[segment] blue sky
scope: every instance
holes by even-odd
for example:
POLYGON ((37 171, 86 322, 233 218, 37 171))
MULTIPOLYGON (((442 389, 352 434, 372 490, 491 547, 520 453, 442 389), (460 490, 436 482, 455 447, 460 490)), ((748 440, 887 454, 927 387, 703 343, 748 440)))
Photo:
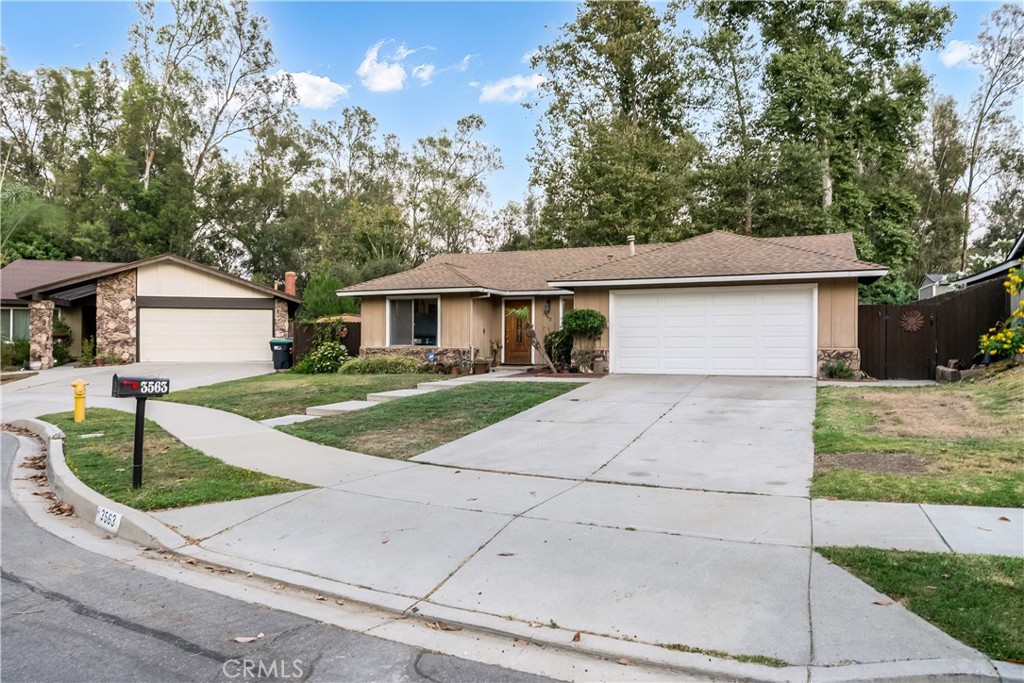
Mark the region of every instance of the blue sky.
MULTIPOLYGON (((472 112, 483 116, 487 124, 483 140, 500 147, 506 168, 493 176, 489 185, 496 206, 523 196, 529 174, 526 157, 532 147, 537 110, 524 110, 521 102, 532 97, 538 77, 524 61, 524 55, 557 36, 557 28, 576 16, 573 2, 420 2, 252 2, 252 8, 267 17, 280 68, 296 75, 305 106, 300 111, 304 119, 333 119, 344 106, 363 106, 377 118, 383 131, 396 133, 407 148, 418 138, 428 135, 472 112)), ((5 1, 0 4, 0 40, 13 67, 23 70, 39 67, 82 66, 107 54, 122 55, 127 46, 126 31, 136 18, 134 2, 17 2, 5 1)), ((952 2, 957 18, 943 49, 924 56, 924 67, 933 74, 936 90, 956 96, 965 105, 976 85, 977 71, 966 58, 985 16, 1000 5, 994 2, 952 2)))

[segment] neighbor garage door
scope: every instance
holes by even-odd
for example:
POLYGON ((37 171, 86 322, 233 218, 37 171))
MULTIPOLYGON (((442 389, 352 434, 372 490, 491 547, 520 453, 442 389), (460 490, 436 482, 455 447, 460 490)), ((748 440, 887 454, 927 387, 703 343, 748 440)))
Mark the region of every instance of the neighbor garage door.
POLYGON ((611 292, 611 359, 614 372, 631 373, 814 376, 816 340, 813 287, 805 285, 778 285, 755 287, 718 287, 611 292))
POLYGON ((273 333, 273 310, 261 310, 162 308, 140 308, 139 313, 139 326, 140 360, 144 362, 179 361, 206 362, 271 361, 269 342, 273 333))

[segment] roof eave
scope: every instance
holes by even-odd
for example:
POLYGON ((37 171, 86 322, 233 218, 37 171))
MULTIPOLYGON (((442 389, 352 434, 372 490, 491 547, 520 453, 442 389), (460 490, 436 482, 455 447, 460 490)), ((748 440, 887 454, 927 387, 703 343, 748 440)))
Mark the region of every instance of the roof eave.
POLYGON ((410 296, 456 294, 487 294, 497 296, 554 296, 571 295, 572 291, 560 288, 528 290, 503 290, 480 287, 458 288, 409 288, 405 289, 393 288, 389 289, 352 291, 345 289, 336 290, 337 296, 346 296, 359 298, 375 296, 410 296))
POLYGON ((874 281, 888 273, 885 268, 869 270, 812 272, 740 275, 674 277, 654 278, 611 279, 574 280, 554 280, 547 283, 553 287, 628 286, 683 284, 763 282, 796 280, 844 279, 855 278, 866 281, 874 281))

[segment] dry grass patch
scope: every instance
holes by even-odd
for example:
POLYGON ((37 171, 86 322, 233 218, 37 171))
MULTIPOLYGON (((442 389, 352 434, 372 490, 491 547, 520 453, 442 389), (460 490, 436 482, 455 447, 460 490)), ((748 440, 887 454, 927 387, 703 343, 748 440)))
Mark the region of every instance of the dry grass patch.
POLYGON ((853 500, 1016 506, 1024 504, 1024 402, 1024 367, 1003 367, 984 379, 945 385, 916 388, 857 388, 822 387, 819 391, 815 424, 816 468, 812 495, 853 500))

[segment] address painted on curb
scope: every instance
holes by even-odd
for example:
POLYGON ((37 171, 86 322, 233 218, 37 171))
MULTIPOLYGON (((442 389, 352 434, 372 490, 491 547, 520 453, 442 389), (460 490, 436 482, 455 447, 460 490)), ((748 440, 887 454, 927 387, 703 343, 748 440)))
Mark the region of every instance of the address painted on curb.
POLYGON ((117 534, 122 517, 122 514, 98 505, 94 522, 98 526, 117 534))

